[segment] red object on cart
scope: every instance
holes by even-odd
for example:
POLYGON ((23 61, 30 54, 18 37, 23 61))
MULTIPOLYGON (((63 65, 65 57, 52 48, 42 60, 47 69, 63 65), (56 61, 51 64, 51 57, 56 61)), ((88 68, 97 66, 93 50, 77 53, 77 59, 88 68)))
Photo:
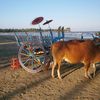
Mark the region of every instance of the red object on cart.
POLYGON ((42 17, 38 17, 32 21, 32 25, 34 25, 38 24, 43 21, 44 18, 42 17))
POLYGON ((11 68, 16 69, 20 68, 20 64, 18 58, 12 58, 11 61, 11 68))

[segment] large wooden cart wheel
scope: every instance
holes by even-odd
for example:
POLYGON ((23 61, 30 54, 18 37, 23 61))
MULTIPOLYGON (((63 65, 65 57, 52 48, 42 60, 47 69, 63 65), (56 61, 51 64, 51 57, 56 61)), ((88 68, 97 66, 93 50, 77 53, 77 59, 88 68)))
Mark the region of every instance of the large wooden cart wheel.
POLYGON ((18 57, 20 63, 23 68, 27 71, 31 73, 36 73, 42 70, 45 62, 45 53, 44 49, 42 45, 36 46, 34 46, 30 43, 26 43, 22 45, 19 50, 18 57))

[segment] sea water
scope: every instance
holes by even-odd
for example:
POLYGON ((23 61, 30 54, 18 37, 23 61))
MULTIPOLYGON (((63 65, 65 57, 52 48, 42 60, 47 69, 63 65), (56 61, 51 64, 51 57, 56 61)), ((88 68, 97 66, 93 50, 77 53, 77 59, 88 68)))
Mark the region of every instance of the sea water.
MULTIPOLYGON (((93 39, 93 35, 94 37, 98 37, 95 35, 95 32, 82 32, 84 33, 80 32, 65 32, 64 35, 65 36, 64 39, 65 40, 77 39, 81 39, 82 35, 84 39, 93 39)), ((13 32, 10 33, 0 33, 0 36, 15 36, 15 33, 18 35, 22 36, 26 36, 28 34, 30 36, 39 36, 40 38, 40 33, 38 32, 28 32, 26 35, 25 32, 15 32, 16 33, 13 32)), ((50 32, 42 32, 43 37, 44 36, 51 37, 51 36, 50 32)), ((58 33, 56 32, 52 32, 54 38, 57 37, 58 37, 58 33)))

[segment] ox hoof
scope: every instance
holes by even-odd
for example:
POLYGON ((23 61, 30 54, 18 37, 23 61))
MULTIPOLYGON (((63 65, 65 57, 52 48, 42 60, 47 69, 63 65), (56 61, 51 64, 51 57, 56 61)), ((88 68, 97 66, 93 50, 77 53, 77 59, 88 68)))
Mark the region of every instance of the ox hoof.
POLYGON ((93 79, 91 75, 87 76, 84 77, 87 79, 93 79))
POLYGON ((89 79, 89 76, 87 75, 83 76, 87 79, 89 79))
POLYGON ((52 79, 56 78, 54 77, 56 76, 52 76, 52 79))
POLYGON ((93 74, 93 78, 97 75, 93 74))
POLYGON ((89 79, 93 79, 94 78, 90 75, 89 74, 89 79))
POLYGON ((60 78, 59 76, 58 79, 62 80, 61 76, 60 78))

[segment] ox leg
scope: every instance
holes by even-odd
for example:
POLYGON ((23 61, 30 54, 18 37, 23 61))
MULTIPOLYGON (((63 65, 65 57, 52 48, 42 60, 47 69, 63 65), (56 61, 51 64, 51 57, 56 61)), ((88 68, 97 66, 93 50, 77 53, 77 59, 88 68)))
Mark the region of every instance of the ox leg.
POLYGON ((93 64, 93 70, 94 68, 93 73, 93 77, 95 77, 96 68, 96 64, 93 64))
POLYGON ((85 77, 88 78, 87 70, 87 66, 85 66, 85 77))
POLYGON ((59 62, 58 64, 57 75, 58 73, 58 78, 61 79, 62 79, 60 73, 60 68, 61 62, 59 62))
POLYGON ((89 71, 90 65, 91 64, 86 64, 85 69, 85 77, 88 78, 92 78, 89 71))
POLYGON ((55 61, 54 62, 52 66, 52 74, 51 75, 53 79, 54 77, 54 70, 56 65, 57 65, 55 61))

